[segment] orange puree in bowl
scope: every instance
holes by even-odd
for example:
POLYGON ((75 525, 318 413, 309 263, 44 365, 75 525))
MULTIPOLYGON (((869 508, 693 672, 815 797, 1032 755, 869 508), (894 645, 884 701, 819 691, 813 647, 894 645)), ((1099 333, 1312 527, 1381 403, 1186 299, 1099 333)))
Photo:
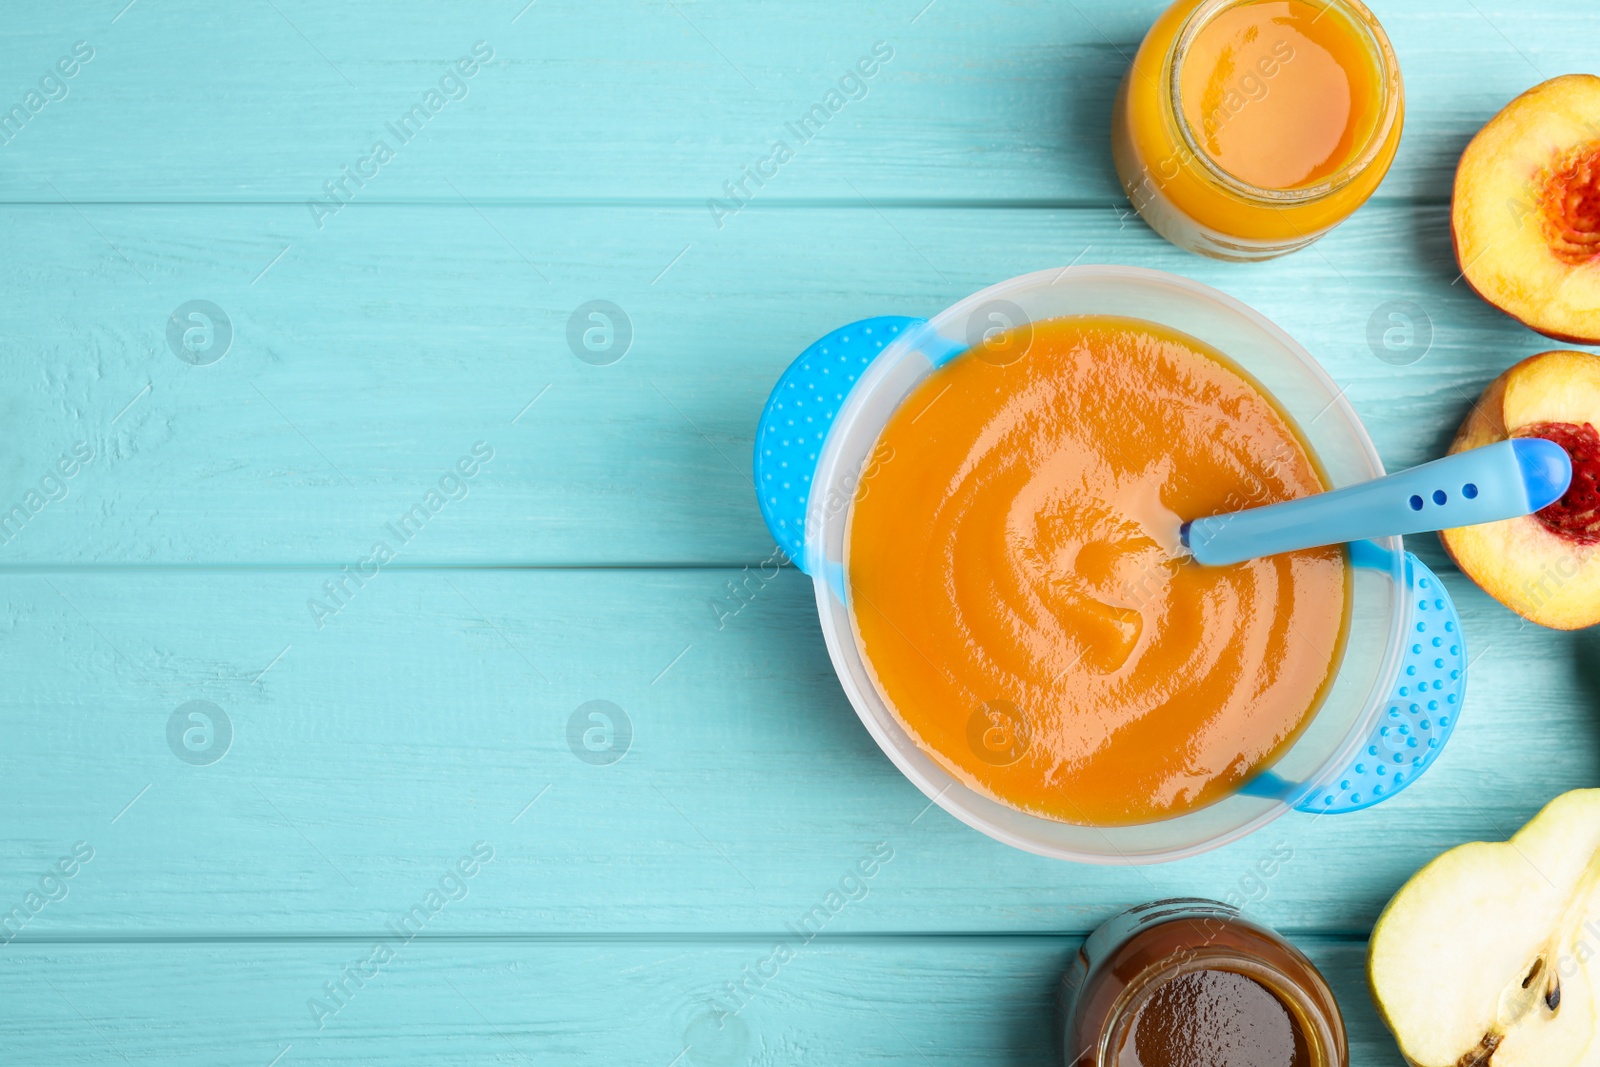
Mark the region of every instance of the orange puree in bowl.
POLYGON ((1140 320, 1073 316, 1022 327, 993 350, 1027 351, 1004 366, 973 349, 932 373, 901 403, 880 436, 879 453, 893 455, 862 483, 851 508, 846 567, 856 636, 883 696, 916 742, 958 779, 987 796, 1027 812, 1068 822, 1107 825, 1147 822, 1189 811, 1225 796, 1289 745, 1316 710, 1343 648, 1348 582, 1342 548, 1318 549, 1209 569, 1179 555, 1179 521, 1321 492, 1324 481, 1289 421, 1242 371, 1195 339, 1140 320))

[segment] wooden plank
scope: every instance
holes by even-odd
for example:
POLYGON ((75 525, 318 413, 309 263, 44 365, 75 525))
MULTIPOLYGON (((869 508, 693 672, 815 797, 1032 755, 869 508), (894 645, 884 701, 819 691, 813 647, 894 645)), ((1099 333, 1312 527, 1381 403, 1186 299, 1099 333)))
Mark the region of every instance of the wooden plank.
POLYGON ((13 442, 0 462, 0 513, 23 500, 78 441, 96 457, 0 548, 0 563, 346 563, 363 556, 384 526, 415 505, 480 441, 495 457, 403 552, 405 564, 755 564, 771 553, 747 470, 756 421, 770 386, 798 351, 829 328, 877 313, 929 314, 986 285, 1018 273, 1076 262, 1135 263, 1185 274, 1239 296, 1303 341, 1345 387, 1389 464, 1411 464, 1441 452, 1484 382, 1517 358, 1552 345, 1477 300, 1456 278, 1442 208, 1370 208, 1325 241, 1266 270, 1185 255, 1113 210, 761 210, 716 235, 692 209, 354 207, 315 244, 298 244, 290 206, 9 207, 0 211, 16 253, 0 265, 0 284, 39 296, 0 307, 0 402, 13 442), (169 315, 195 298, 219 304, 232 323, 232 343, 220 361, 201 367, 179 360, 167 342, 169 315), (623 307, 634 337, 620 362, 591 366, 569 348, 567 326, 578 306, 601 297, 623 307), (1370 342, 1394 300, 1420 311, 1415 363, 1395 367, 1370 342))
MULTIPOLYGON (((1022 200, 1103 204, 1121 202, 1107 149, 1111 97, 1133 51, 1166 0, 1083 0, 1065 5, 1038 0, 1000 5, 902 0, 886 5, 698 2, 640 6, 632 3, 443 5, 414 0, 371 10, 288 1, 223 12, 200 2, 124 5, 114 0, 92 12, 75 5, 40 5, 14 14, 0 56, 12 76, 3 103, 19 105, 79 40, 94 48, 94 57, 0 147, 0 197, 18 202, 268 200, 290 202, 297 237, 317 232, 307 203, 385 140, 395 155, 359 187, 346 183, 355 201, 679 197, 700 209, 784 140, 795 153, 755 195, 756 200, 1022 200), (894 54, 826 123, 805 143, 788 130, 881 40, 894 54), (470 79, 446 85, 420 133, 405 142, 387 129, 439 83, 480 41, 494 60, 470 79)), ((1408 87, 1406 139, 1383 196, 1442 202, 1457 155, 1471 133, 1518 92, 1556 73, 1600 70, 1589 43, 1600 33, 1600 12, 1584 7, 1495 2, 1374 4, 1396 47, 1408 87)))
POLYGON ((994 843, 928 804, 876 748, 841 694, 818 635, 810 587, 796 571, 751 588, 749 605, 731 614, 726 586, 740 571, 380 571, 318 630, 306 606, 336 570, 45 572, 0 578, 0 673, 13 681, 0 699, 8 815, 0 825, 0 915, 78 840, 96 850, 64 899, 28 917, 19 940, 61 936, 339 934, 378 928, 474 841, 489 841, 498 853, 456 929, 486 934, 777 930, 803 912, 880 842, 893 850, 864 903, 836 920, 839 931, 1088 931, 1106 911, 1143 899, 1192 894, 1248 899, 1274 925, 1363 936, 1392 891, 1436 853, 1468 839, 1503 839, 1556 792, 1593 783, 1600 772, 1593 634, 1556 634, 1520 623, 1457 576, 1447 575, 1474 661, 1463 724, 1435 770, 1378 812, 1334 817, 1288 816, 1245 841, 1189 861, 1133 871, 1046 861, 994 843), (231 723, 231 747, 209 766, 182 760, 167 731, 174 713, 193 699, 214 702, 231 723), (592 700, 613 701, 632 724, 626 757, 608 766, 578 758, 567 730, 592 700), (1281 845, 1294 859, 1271 863, 1281 845))
POLYGON ((1554 793, 1598 780, 1596 637, 1526 627, 1447 567, 1431 538, 1415 544, 1457 596, 1473 666, 1465 721, 1436 770, 1376 814, 1286 818, 1244 842, 1180 864, 1136 871, 1062 864, 1003 848, 928 806, 873 745, 837 689, 802 575, 748 579, 770 550, 745 473, 759 405, 786 362, 821 331, 871 313, 925 314, 1005 276, 1073 261, 1141 263, 1201 278, 1262 309, 1325 361, 1394 467, 1437 455, 1483 383, 1520 356, 1554 346, 1489 310, 1456 283, 1443 208, 1458 151, 1488 115, 1535 80, 1595 65, 1599 11, 1496 1, 1379 5, 1409 83, 1407 138, 1378 202, 1314 249, 1265 268, 1214 264, 1172 250, 1128 216, 1105 151, 1111 95, 1134 45, 1165 0, 795 6, 768 0, 470 6, 403 0, 374 11, 283 0, 251 8, 113 1, 9 11, 0 60, 13 75, 1 115, 82 39, 96 54, 20 131, 0 136, 0 215, 8 239, 0 320, 0 514, 38 490, 40 509, 0 542, 0 782, 1 1060, 7 1063, 648 1063, 1038 1063, 1052 1058, 1052 991, 1080 935, 1128 903, 1181 893, 1233 898, 1298 939, 1329 974, 1351 1023, 1356 1067, 1397 1059, 1365 996, 1361 941, 1386 898, 1420 865, 1453 843, 1506 836, 1554 793), (895 56, 739 213, 717 220, 708 204, 881 39, 895 56), (307 206, 481 39, 496 56, 335 215, 307 206), (710 1000, 882 849, 893 856, 725 1029, 710 1024, 710 1000), (446 897, 420 937, 320 1028, 307 1003, 433 891, 446 897), (636 331, 628 356, 608 367, 580 361, 565 340, 573 309, 598 297, 624 306, 636 331), (179 361, 165 335, 173 308, 200 298, 225 307, 236 333, 226 358, 206 367, 179 361), (634 732, 614 764, 575 751, 569 724, 594 699, 625 708, 634 732), (1432 341, 1416 363, 1394 366, 1367 339, 1395 299, 1420 307, 1432 341), (222 709, 233 737, 219 762, 183 747, 181 707, 198 699, 222 709), (340 572, 394 535, 397 558, 358 587, 340 572), (387 532, 433 488, 446 498, 414 535, 387 532), (495 850, 470 878, 452 878, 476 846, 495 850), (73 878, 42 879, 82 842, 73 878), (464 456, 477 474, 442 485, 464 456))
MULTIPOLYGON (((805 945, 791 935, 688 943, 654 940, 568 942, 440 939, 430 933, 406 944, 390 937, 395 954, 363 986, 349 980, 337 1002, 323 989, 353 963, 373 974, 374 940, 354 937, 331 942, 10 946, 0 970, 0 989, 10 1010, 0 1045, 9 1063, 267 1065, 342 1064, 625 1063, 719 1067, 740 1064, 1046 1064, 1057 1054, 1055 991, 1078 941, 1064 937, 817 939, 805 945), (776 940, 788 936, 794 954, 765 982, 750 980, 739 1000, 726 989, 759 966, 769 973, 776 940)), ((1346 1018, 1354 1067, 1393 1063, 1398 1055, 1364 991, 1363 944, 1306 938, 1301 945, 1330 979, 1346 1018)), ((446 910, 435 921, 444 926, 458 918, 446 910)), ((471 908, 471 894, 454 907, 471 908)))

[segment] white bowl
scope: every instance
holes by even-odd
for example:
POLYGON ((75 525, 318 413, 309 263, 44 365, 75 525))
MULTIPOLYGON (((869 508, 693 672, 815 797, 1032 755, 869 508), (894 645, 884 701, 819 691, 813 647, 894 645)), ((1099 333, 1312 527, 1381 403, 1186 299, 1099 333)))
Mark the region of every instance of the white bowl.
POLYGON ((1156 822, 1106 827, 1079 825, 1028 814, 976 792, 945 770, 909 736, 878 687, 854 635, 846 570, 849 522, 857 479, 890 416, 921 379, 991 329, 1071 315, 1115 315, 1147 320, 1194 337, 1228 356, 1256 379, 1293 421, 1314 452, 1333 488, 1382 476, 1384 471, 1369 437, 1339 390, 1312 357, 1287 334, 1252 309, 1215 289, 1163 272, 1120 266, 1085 266, 1027 274, 980 291, 901 335, 872 362, 845 400, 826 438, 811 485, 805 529, 805 570, 813 577, 820 620, 830 657, 855 710, 883 751, 927 796, 957 818, 997 840, 1041 855, 1093 863, 1126 864, 1158 862, 1194 855, 1242 837, 1280 816, 1350 766, 1375 727, 1400 670, 1407 621, 1405 559, 1398 537, 1378 542, 1386 551, 1351 569, 1353 588, 1346 650, 1322 704, 1301 734, 1268 771, 1271 789, 1245 787, 1208 806, 1156 822))

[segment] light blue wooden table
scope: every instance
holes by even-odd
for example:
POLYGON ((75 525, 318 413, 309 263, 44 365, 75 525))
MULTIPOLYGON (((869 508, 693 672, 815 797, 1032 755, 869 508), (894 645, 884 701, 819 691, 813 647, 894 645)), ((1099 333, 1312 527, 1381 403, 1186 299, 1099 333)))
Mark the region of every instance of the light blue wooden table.
POLYGON ((998 279, 1067 262, 1136 264, 1180 272, 1243 298, 1298 337, 1344 386, 1391 467, 1438 455, 1484 382, 1545 343, 1455 285, 1446 213, 1453 162, 1474 130, 1513 95, 1549 75, 1600 70, 1593 6, 1546 0, 1385 0, 1377 5, 1405 67, 1409 116, 1399 160, 1374 202, 1315 248, 1266 266, 1214 264, 1173 250, 1128 213, 1106 150, 1111 94, 1157 0, 792 2, 561 0, 369 5, 100 0, 11 6, 1 33, 0 510, 23 505, 1 536, 0 913, 19 914, 0 943, 0 1063, 13 1064, 1044 1064, 1050 1055, 1053 987, 1081 936, 1117 908, 1167 894, 1230 895, 1304 946, 1335 983, 1362 1067, 1399 1061, 1363 989, 1364 938, 1384 901, 1416 867, 1456 842, 1505 836, 1558 791, 1600 782, 1596 639, 1524 626, 1416 540, 1460 604, 1474 673, 1460 731, 1419 786, 1364 816, 1292 818, 1205 858, 1145 870, 1078 867, 1010 851, 955 822, 903 780, 860 727, 829 669, 804 576, 752 577, 772 551, 747 476, 754 425, 768 389, 794 354, 829 328, 872 314, 927 314, 998 279), (1422 309, 1414 350, 1372 348, 1368 329, 1393 299, 1422 309), (573 311, 595 299, 623 309, 629 330, 587 339, 568 344, 573 311), (789 127, 877 51, 822 130, 803 142, 789 127), (820 936, 801 945, 791 928, 843 885, 820 936), (611 702, 617 731, 582 738, 591 700, 611 702), (844 880, 874 850, 889 857, 863 883, 844 880))

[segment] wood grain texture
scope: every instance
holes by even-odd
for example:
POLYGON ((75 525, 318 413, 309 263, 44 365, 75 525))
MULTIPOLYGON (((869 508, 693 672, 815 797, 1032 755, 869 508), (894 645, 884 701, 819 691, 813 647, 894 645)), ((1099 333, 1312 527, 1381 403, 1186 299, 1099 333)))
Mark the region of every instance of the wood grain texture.
MULTIPOLYGON (((301 0, 238 6, 138 3, 112 23, 124 0, 86 5, 35 6, 17 15, 0 53, 18 98, 80 39, 95 47, 95 58, 0 151, 0 197, 29 201, 280 201, 291 203, 297 231, 315 230, 305 203, 387 136, 396 155, 355 198, 378 200, 685 198, 700 208, 783 138, 796 153, 756 199, 1016 200, 1103 205, 1121 201, 1107 151, 1111 95, 1162 0, 978 3, 967 0, 902 0, 872 5, 690 0, 666 4, 540 2, 522 12, 526 1, 326 7, 301 0), (481 40, 494 50, 494 58, 405 145, 385 131, 481 40), (895 56, 805 145, 786 131, 880 40, 895 56)), ((1600 69, 1590 44, 1600 32, 1600 13, 1585 5, 1477 0, 1390 0, 1373 4, 1394 42, 1407 85, 1407 137, 1381 196, 1438 203, 1446 199, 1456 159, 1467 138, 1511 97, 1551 75, 1600 69)))
POLYGON ((0 408, 16 442, 0 463, 0 511, 21 499, 65 448, 83 440, 97 458, 0 550, 0 563, 347 563, 481 440, 496 458, 405 552, 406 564, 757 564, 773 547, 757 513, 749 470, 755 425, 769 388, 796 353, 831 328, 874 314, 929 314, 1004 277, 1071 263, 1127 263, 1174 271, 1216 286, 1254 306, 1303 343, 1344 387, 1388 465, 1409 465, 1441 452, 1483 384, 1517 359, 1552 345, 1476 299, 1457 279, 1443 208, 1370 207, 1309 251, 1268 266, 1215 263, 1178 251, 1108 205, 1105 209, 752 209, 718 235, 691 209, 410 206, 353 207, 314 244, 294 244, 291 207, 149 206, 0 208, 8 233, 32 253, 0 263, 0 285, 51 297, 0 305, 0 408), (219 363, 191 367, 170 352, 165 331, 173 309, 197 297, 219 304, 233 322, 233 344, 219 363), (566 329, 574 308, 597 297, 618 303, 632 322, 633 344, 619 363, 595 367, 573 356, 566 329), (1379 359, 1390 301, 1408 301, 1418 319, 1405 367, 1379 359))
POLYGON ((788 361, 822 332, 869 314, 928 314, 1001 278, 1070 262, 1138 264, 1204 280, 1256 307, 1305 344, 1344 389, 1391 468, 1436 456, 1486 381, 1547 342, 1486 307, 1457 282, 1445 207, 1456 155, 1486 117, 1535 81, 1596 66, 1600 11, 1542 0, 1392 0, 1377 3, 1408 83, 1406 140, 1374 203, 1312 249, 1265 266, 1213 264, 1166 246, 1127 211, 1106 152, 1111 94, 1160 1, 791 3, 717 0, 239 5, 102 0, 8 11, 0 88, 0 408, 0 639, 0 1061, 7 1063, 636 1063, 660 1067, 781 1063, 1049 1063, 1056 981, 1081 936, 1118 909, 1168 894, 1235 898, 1308 949, 1339 992, 1359 1067, 1397 1061, 1364 991, 1364 936, 1388 896, 1421 864, 1459 841, 1504 838, 1556 792, 1600 781, 1596 638, 1527 627, 1450 568, 1432 539, 1413 540, 1456 597, 1473 666, 1462 726, 1429 776, 1373 813, 1283 819, 1250 839, 1183 863, 1135 871, 1054 863, 1000 846, 931 807, 874 746, 841 693, 820 640, 809 582, 794 570, 751 580, 773 548, 754 505, 748 462, 761 402, 788 361), (710 1023, 709 1003, 879 847, 893 856, 726 1028, 710 1023), (736 214, 707 206, 881 40, 894 55, 736 214), (421 935, 320 1029, 306 1003, 432 892, 446 894, 421 935), (595 298, 621 305, 635 334, 624 359, 596 367, 568 348, 568 317, 595 298), (168 316, 193 299, 219 304, 234 331, 222 360, 193 367, 168 347, 168 316), (626 756, 610 766, 580 760, 567 736, 575 710, 612 700, 634 729, 626 756), (222 708, 234 735, 217 763, 184 762, 167 733, 175 710, 194 699, 222 708), (394 153, 334 214, 325 192, 381 138, 394 153), (1425 327, 1408 353, 1373 347, 1396 300, 1425 327), (27 895, 79 841, 94 854, 34 912, 27 895), (494 58, 455 89, 439 80, 481 40, 494 58), (397 555, 358 587, 343 575, 382 539, 397 555), (443 96, 414 137, 387 130, 433 89, 443 96), (39 83, 81 40, 94 54, 56 89, 39 83), (494 851, 469 879, 447 880, 476 846, 494 851), (32 88, 57 98, 3 125, 32 88), (472 477, 442 482, 479 445, 472 477), (94 457, 55 481, 74 446, 94 457))
MULTIPOLYGON (((625 939, 596 943, 443 940, 424 936, 404 945, 364 986, 348 981, 336 1014, 314 1014, 308 1001, 334 1005, 323 984, 340 981, 345 967, 373 959, 372 940, 230 945, 204 943, 12 947, 0 971, 0 987, 9 1003, 23 996, 32 1010, 9 1019, 0 1047, 8 1062, 73 1064, 143 1062, 261 1067, 283 1052, 282 1064, 528 1064, 554 1061, 715 1067, 858 1063, 1034 1066, 1050 1063, 1059 1042, 1054 1002, 1061 975, 1079 943, 1070 937, 900 938, 794 940, 797 955, 741 1001, 726 989, 771 956, 781 931, 769 937, 690 943, 625 939)), ((1354 1063, 1394 1063, 1396 1054, 1365 993, 1364 944, 1309 938, 1303 947, 1331 982, 1347 1019, 1354 1063)))
POLYGON ((1277 926, 1362 936, 1399 883, 1435 854, 1464 840, 1505 838, 1553 794, 1597 780, 1600 756, 1590 635, 1560 635, 1525 625, 1453 574, 1445 578, 1462 608, 1473 668, 1461 726, 1437 767, 1414 787, 1370 815, 1285 817, 1254 837, 1190 861, 1139 870, 1085 867, 1028 856, 976 834, 928 803, 879 752, 844 699, 821 644, 809 582, 793 570, 751 590, 737 615, 725 584, 740 571, 381 571, 318 631, 305 604, 335 572, 299 570, 21 575, 4 578, 0 672, 29 682, 4 696, 9 817, 0 827, 3 852, 19 861, 10 897, 78 839, 98 850, 69 899, 35 916, 20 936, 341 934, 376 929, 475 840, 500 850, 458 929, 485 934, 778 929, 824 895, 878 841, 895 850, 866 903, 837 920, 846 931, 1065 931, 1083 934, 1121 905, 1168 895, 1243 896, 1277 926), (176 758, 165 733, 172 711, 193 698, 214 701, 233 722, 233 746, 219 763, 193 767, 176 758), (612 766, 584 764, 568 746, 568 718, 593 699, 614 701, 633 723, 631 749, 612 766), (1281 843, 1295 859, 1263 880, 1258 866, 1281 843))

